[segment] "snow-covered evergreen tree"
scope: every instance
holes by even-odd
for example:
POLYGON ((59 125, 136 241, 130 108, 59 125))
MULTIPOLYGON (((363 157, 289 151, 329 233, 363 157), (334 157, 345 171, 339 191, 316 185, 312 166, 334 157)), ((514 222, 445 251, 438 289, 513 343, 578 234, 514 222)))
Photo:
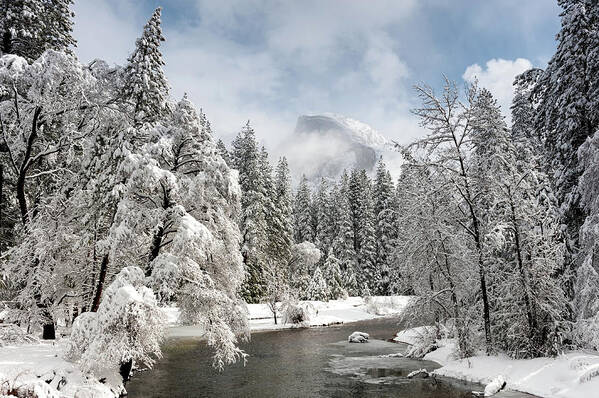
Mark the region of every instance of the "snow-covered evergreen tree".
POLYGON ((239 173, 239 178, 242 194, 241 206, 242 211, 239 223, 243 239, 242 250, 247 276, 243 289, 244 299, 249 302, 257 302, 263 295, 265 282, 263 278, 263 268, 267 258, 266 251, 268 243, 268 230, 266 214, 268 198, 263 174, 263 166, 254 131, 248 122, 232 143, 232 163, 239 173))
POLYGON ((319 266, 317 266, 312 276, 310 283, 307 288, 306 295, 309 300, 320 301, 328 301, 330 296, 331 296, 331 292, 326 280, 319 266))
POLYGON ((241 192, 236 182, 236 173, 228 167, 220 156, 203 120, 191 102, 184 98, 172 107, 174 111, 143 134, 151 138, 137 153, 131 153, 124 162, 122 171, 126 176, 126 183, 120 188, 122 195, 110 233, 111 256, 116 268, 125 264, 134 264, 145 270, 149 285, 157 294, 161 302, 176 301, 181 311, 181 322, 200 325, 206 329, 208 345, 215 347, 214 365, 219 368, 244 356, 236 345, 238 336, 246 331, 243 304, 238 296, 245 274, 240 252, 241 238, 236 222, 239 216, 241 192), (140 257, 140 251, 148 254, 140 257))
POLYGON ((274 212, 275 210, 274 220, 276 220, 276 231, 271 238, 271 243, 273 251, 277 253, 277 257, 282 264, 286 265, 289 261, 291 254, 291 247, 293 243, 293 220, 292 197, 290 173, 288 164, 286 158, 282 157, 279 161, 276 168, 275 173, 274 212))
POLYGON ((359 285, 367 283, 371 291, 378 291, 378 284, 381 279, 380 272, 375 263, 376 259, 375 222, 373 205, 372 200, 372 188, 370 180, 364 169, 361 170, 353 170, 349 182, 349 188, 348 195, 352 216, 354 239, 354 249, 357 254, 357 273, 356 277, 359 285))
POLYGON ((231 167, 232 166, 231 157, 229 152, 224 143, 220 138, 217 142, 217 148, 220 155, 227 164, 227 165, 231 167))
POLYGON ((314 242, 314 235, 312 225, 312 205, 311 194, 307 179, 305 175, 303 175, 298 188, 294 199, 295 237, 295 241, 299 243, 306 241, 310 242, 314 242))
POLYGON ((340 266, 340 262, 334 255, 330 249, 324 264, 324 274, 326 282, 329 288, 330 295, 329 298, 335 300, 344 298, 348 295, 346 290, 345 290, 343 277, 342 276, 340 266))
POLYGON ((579 150, 579 159, 584 170, 579 181, 578 189, 581 195, 581 201, 588 215, 580 231, 581 241, 581 264, 577 271, 575 287, 576 293, 574 304, 577 316, 575 327, 576 336, 579 344, 597 350, 599 346, 599 263, 598 255, 599 245, 599 135, 596 133, 584 143, 579 150))
POLYGON ((381 295, 389 295, 389 274, 391 255, 395 238, 395 219, 396 217, 394 204, 395 194, 392 178, 381 157, 377 165, 376 176, 373 188, 373 194, 375 221, 376 251, 376 266, 380 275, 380 279, 377 283, 377 293, 381 295))
MULTIPOLYGON (((581 171, 578 160, 577 151, 587 138, 593 135, 599 125, 599 114, 597 104, 597 94, 599 86, 599 58, 598 54, 599 38, 596 33, 599 28, 599 20, 597 16, 597 5, 594 1, 578 0, 560 0, 559 4, 563 9, 561 16, 561 29, 557 36, 558 45, 556 52, 550 61, 538 85, 539 106, 536 110, 536 125, 547 147, 547 164, 551 166, 560 212, 560 222, 565 225, 565 238, 567 250, 564 263, 559 272, 563 275, 575 275, 569 270, 576 269, 579 245, 579 230, 584 222, 585 214, 580 202, 580 193, 576 190, 581 171)), ((571 277, 567 284, 567 292, 570 298, 574 297, 571 277)))
POLYGON ((316 244, 323 252, 327 253, 331 243, 331 239, 332 235, 331 230, 332 225, 329 222, 328 217, 330 213, 329 183, 323 178, 322 178, 315 195, 313 197, 311 214, 312 212, 312 226, 314 239, 316 244))
POLYGON ((482 90, 478 95, 472 110, 472 131, 473 155, 471 161, 476 176, 473 180, 473 186, 477 193, 477 204, 483 213, 481 225, 485 233, 485 246, 491 283, 495 286, 494 322, 498 341, 504 351, 510 352, 514 356, 533 356, 555 354, 563 338, 563 317, 566 312, 566 301, 557 281, 553 277, 561 261, 560 247, 556 240, 557 226, 548 210, 538 196, 539 188, 532 157, 527 164, 525 159, 518 164, 510 134, 496 102, 488 91, 482 90), (525 315, 519 318, 515 313, 525 315))
POLYGON ((25 58, 29 61, 34 61, 45 51, 49 49, 70 53, 76 42, 72 35, 74 14, 70 9, 74 0, 1 0, 0 5, 0 46, 1 54, 14 54, 25 58))
POLYGON ((336 221, 337 226, 332 244, 333 253, 341 262, 341 269, 345 287, 349 294, 355 295, 358 294, 355 270, 357 262, 357 256, 354 247, 354 233, 348 194, 349 186, 349 177, 345 171, 341 177, 338 191, 338 195, 332 198, 332 205, 338 210, 338 218, 336 221))
POLYGON ((122 94, 132 103, 134 110, 134 119, 137 124, 148 122, 155 122, 160 116, 165 114, 168 108, 168 98, 169 86, 162 68, 164 63, 160 49, 161 42, 165 40, 162 34, 161 23, 161 9, 159 6, 155 11, 145 26, 142 35, 136 42, 136 49, 129 58, 125 71, 125 86, 122 94))

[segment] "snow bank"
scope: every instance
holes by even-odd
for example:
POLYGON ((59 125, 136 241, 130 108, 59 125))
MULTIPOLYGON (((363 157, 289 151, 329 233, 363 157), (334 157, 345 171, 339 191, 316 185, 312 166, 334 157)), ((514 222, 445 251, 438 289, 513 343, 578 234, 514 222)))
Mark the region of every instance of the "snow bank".
MULTIPOLYGON (((401 313, 412 297, 406 296, 372 296, 366 301, 360 297, 351 297, 341 300, 332 300, 327 302, 319 301, 311 301, 299 302, 305 304, 310 304, 315 310, 306 326, 314 327, 347 323, 395 315, 401 313)), ((273 316, 267 304, 247 304, 251 331, 261 331, 293 328, 298 326, 290 323, 282 323, 283 315, 278 314, 278 325, 274 324, 273 316)), ((164 308, 171 326, 167 333, 169 337, 201 337, 204 332, 196 326, 183 326, 177 325, 178 315, 178 308, 164 308)))
POLYGON ((66 361, 64 355, 67 345, 67 338, 53 343, 42 342, 38 344, 18 345, 0 347, 0 396, 4 393, 3 388, 7 390, 12 389, 16 390, 24 396, 35 396, 39 398, 77 397, 110 398, 118 397, 122 389, 118 373, 103 375, 93 378, 81 372, 76 364, 66 361), (106 377, 106 384, 99 382, 100 377, 106 377))
POLYGON ((484 396, 486 397, 490 397, 496 394, 505 388, 506 384, 505 378, 501 375, 500 375, 496 377, 491 381, 491 382, 487 384, 484 390, 484 396))
MULTIPOLYGON (((571 398, 596 397, 599 390, 599 352, 593 352, 573 351, 554 358, 542 358, 519 360, 512 359, 504 355, 486 356, 478 356, 461 359, 456 359, 455 353, 456 349, 454 339, 444 338, 435 341, 437 349, 425 355, 422 359, 435 362, 443 366, 433 372, 434 374, 486 385, 485 396, 492 396, 505 380, 507 390, 515 390, 547 398, 571 398)), ((432 334, 434 328, 430 326, 423 326, 398 332, 394 341, 411 345, 422 345, 422 339, 432 334)))
POLYGON ((404 330, 397 333, 393 340, 399 343, 403 343, 411 345, 414 345, 420 342, 428 336, 435 333, 435 328, 432 326, 421 326, 413 328, 404 330))
POLYGON ((599 353, 586 353, 579 351, 569 353, 553 358, 540 358, 524 360, 516 360, 503 356, 479 356, 457 360, 452 360, 448 357, 437 361, 441 353, 433 352, 427 355, 425 359, 435 361, 445 365, 441 368, 436 370, 436 374, 484 384, 493 382, 492 378, 498 375, 505 377, 506 389, 515 390, 549 398, 576 398, 597 396, 599 389, 599 377, 591 377, 599 375, 599 353))
POLYGON ((29 344, 34 344, 40 342, 36 337, 29 335, 22 329, 16 325, 12 324, 4 324, 0 323, 0 347, 8 345, 29 344))

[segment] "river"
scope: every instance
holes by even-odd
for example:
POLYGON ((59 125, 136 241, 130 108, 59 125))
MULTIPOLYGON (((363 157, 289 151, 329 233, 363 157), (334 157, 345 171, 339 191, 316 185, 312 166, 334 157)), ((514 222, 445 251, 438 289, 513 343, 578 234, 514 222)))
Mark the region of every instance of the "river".
MULTIPOLYGON (((405 376, 414 370, 424 368, 431 370, 440 366, 433 362, 380 356, 399 352, 403 349, 400 345, 386 341, 398 330, 397 320, 390 318, 379 319, 323 328, 295 329, 253 333, 251 341, 243 344, 243 349, 250 355, 246 365, 238 364, 228 367, 220 373, 211 367, 211 352, 204 342, 197 339, 181 338, 168 340, 163 349, 164 356, 152 370, 136 374, 127 387, 130 398, 171 397, 244 397, 253 398, 282 397, 392 397, 415 398, 472 398, 472 390, 481 391, 484 386, 443 378, 409 379, 405 376), (370 333, 370 343, 358 344, 347 343, 347 336, 356 330, 370 333)), ((530 395, 513 392, 503 392, 495 396, 499 398, 533 397, 530 395)))

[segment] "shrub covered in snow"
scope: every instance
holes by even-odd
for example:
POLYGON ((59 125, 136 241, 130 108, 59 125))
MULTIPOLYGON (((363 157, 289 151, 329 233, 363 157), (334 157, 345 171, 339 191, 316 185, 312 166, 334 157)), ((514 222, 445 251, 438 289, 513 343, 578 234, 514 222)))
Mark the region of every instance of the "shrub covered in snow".
POLYGON ((502 375, 498 375, 500 376, 495 377, 491 382, 486 385, 484 392, 484 397, 488 397, 492 396, 496 394, 500 391, 505 388, 506 384, 506 380, 505 379, 502 375))
POLYGON ((302 303, 295 301, 291 300, 284 303, 282 307, 283 318, 283 322, 298 325, 308 325, 310 320, 314 315, 316 311, 313 305, 309 303, 303 302, 302 303))
POLYGON ((83 369, 94 372, 106 368, 115 369, 126 363, 137 362, 151 367, 154 363, 156 357, 161 355, 159 344, 163 336, 163 326, 166 322, 164 313, 159 309, 155 296, 151 290, 143 285, 145 279, 143 271, 137 267, 124 267, 106 291, 97 313, 84 313, 75 320, 73 327, 68 355, 71 359, 79 361, 83 369))
POLYGON ((36 343, 39 341, 36 337, 29 335, 22 329, 16 325, 12 324, 0 324, 0 347, 4 345, 10 345, 25 344, 36 343))

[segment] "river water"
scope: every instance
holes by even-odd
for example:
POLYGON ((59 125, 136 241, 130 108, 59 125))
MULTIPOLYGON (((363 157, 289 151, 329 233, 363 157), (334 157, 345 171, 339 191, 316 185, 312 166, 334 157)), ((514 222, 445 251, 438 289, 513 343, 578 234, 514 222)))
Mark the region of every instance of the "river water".
MULTIPOLYGON (((397 320, 390 318, 379 319, 323 328, 298 329, 253 333, 250 342, 243 344, 243 348, 250 356, 246 365, 238 364, 228 367, 220 373, 211 367, 211 352, 204 342, 191 338, 169 340, 163 348, 164 357, 152 370, 136 374, 127 387, 130 398, 167 397, 247 397, 251 398, 274 397, 392 397, 415 398, 472 398, 471 391, 482 391, 484 386, 441 378, 407 379, 406 375, 414 370, 425 368, 431 371, 439 366, 433 362, 380 356, 402 351, 403 346, 385 341, 393 336, 398 329, 397 320), (370 342, 362 344, 347 344, 347 336, 356 330, 370 333, 370 342)), ((502 392, 495 397, 533 397, 525 394, 510 392, 502 392)))

